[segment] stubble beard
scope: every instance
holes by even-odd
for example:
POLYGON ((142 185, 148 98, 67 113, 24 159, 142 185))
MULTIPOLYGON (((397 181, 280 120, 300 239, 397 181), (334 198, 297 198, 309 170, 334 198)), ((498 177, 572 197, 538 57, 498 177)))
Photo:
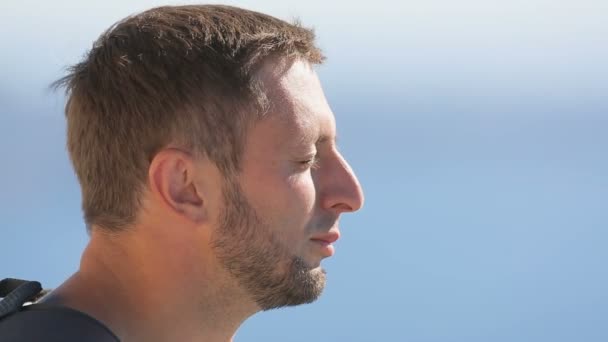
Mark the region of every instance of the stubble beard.
POLYGON ((323 269, 309 267, 301 257, 295 256, 281 243, 268 224, 262 220, 246 199, 240 187, 236 182, 226 181, 224 188, 224 208, 221 215, 218 230, 214 233, 212 245, 220 262, 249 294, 263 311, 286 306, 293 306, 313 302, 320 296, 325 286, 326 277, 323 269))

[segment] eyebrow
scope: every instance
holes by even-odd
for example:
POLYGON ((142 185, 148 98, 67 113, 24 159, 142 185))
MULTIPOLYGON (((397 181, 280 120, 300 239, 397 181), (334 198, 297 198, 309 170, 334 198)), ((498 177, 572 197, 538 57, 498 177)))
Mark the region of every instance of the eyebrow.
POLYGON ((316 144, 323 144, 334 141, 334 144, 337 144, 338 138, 338 136, 336 135, 332 137, 328 135, 324 134, 317 139, 316 144))

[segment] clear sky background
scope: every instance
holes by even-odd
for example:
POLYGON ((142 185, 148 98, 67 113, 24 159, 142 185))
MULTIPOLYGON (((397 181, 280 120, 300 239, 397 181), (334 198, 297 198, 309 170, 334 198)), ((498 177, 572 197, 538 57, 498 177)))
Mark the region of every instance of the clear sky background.
MULTIPOLYGON (((328 272, 328 287, 316 304, 258 314, 243 325, 235 341, 390 341, 443 342, 608 341, 608 7, 605 0, 319 1, 272 1, 227 2, 284 18, 299 17, 305 25, 314 27, 328 60, 318 71, 337 119, 341 148, 357 173, 366 193, 366 206, 358 213, 342 217, 343 238, 337 243, 337 255, 323 262, 328 272)), ((76 269, 87 238, 80 211, 80 192, 65 151, 63 96, 47 91, 48 84, 62 75, 65 67, 79 60, 100 33, 121 17, 156 5, 175 2, 147 1, 1 0, 0 15, 0 275, 36 279, 53 288, 76 269)))

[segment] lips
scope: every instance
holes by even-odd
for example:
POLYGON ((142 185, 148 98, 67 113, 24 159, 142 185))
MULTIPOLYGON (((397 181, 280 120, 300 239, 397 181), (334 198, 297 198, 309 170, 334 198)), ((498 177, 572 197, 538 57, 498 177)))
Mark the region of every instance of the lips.
POLYGON ((333 243, 339 239, 340 235, 339 231, 333 230, 326 233, 313 236, 310 241, 320 247, 321 254, 325 257, 329 257, 334 255, 335 251, 334 247, 332 243, 333 243))
POLYGON ((326 234, 317 235, 311 238, 311 240, 324 243, 329 245, 330 244, 334 243, 336 241, 340 238, 340 233, 337 231, 332 231, 325 233, 326 234))

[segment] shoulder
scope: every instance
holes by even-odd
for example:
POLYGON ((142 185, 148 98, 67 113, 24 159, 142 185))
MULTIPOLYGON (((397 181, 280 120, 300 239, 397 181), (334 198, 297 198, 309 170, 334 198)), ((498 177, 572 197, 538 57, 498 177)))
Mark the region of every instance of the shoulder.
POLYGON ((93 318, 79 311, 66 307, 41 304, 34 304, 23 308, 22 310, 0 320, 0 340, 4 342, 27 342, 32 341, 61 342, 79 341, 102 342, 119 342, 118 338, 105 326, 100 322, 93 318))

